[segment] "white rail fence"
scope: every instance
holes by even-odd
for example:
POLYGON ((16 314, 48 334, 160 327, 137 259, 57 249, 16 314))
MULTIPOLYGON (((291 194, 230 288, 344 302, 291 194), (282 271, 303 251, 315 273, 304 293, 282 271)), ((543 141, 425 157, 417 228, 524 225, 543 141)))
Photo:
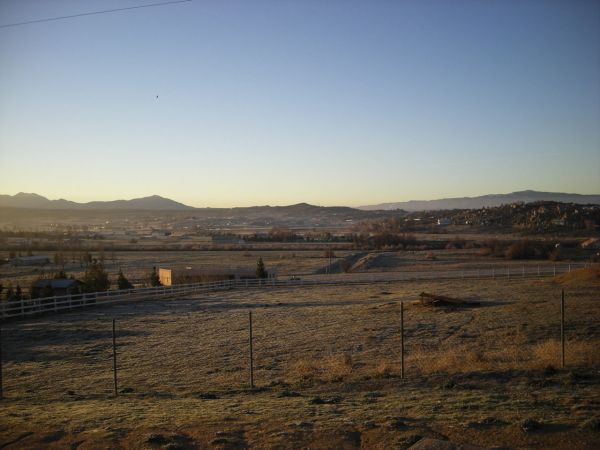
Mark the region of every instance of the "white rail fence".
POLYGON ((533 265, 512 265, 439 271, 439 270, 395 272, 361 273, 330 275, 310 275, 301 279, 293 277, 289 279, 279 279, 275 278, 263 279, 229 280, 212 282, 111 291, 11 301, 1 301, 0 306, 0 319, 19 318, 48 313, 66 311, 93 306, 114 304, 120 302, 131 302, 203 294, 222 290, 279 287, 295 287, 321 285, 339 285, 384 283, 408 281, 455 279, 501 279, 505 280, 540 277, 552 277, 587 265, 581 264, 533 265))

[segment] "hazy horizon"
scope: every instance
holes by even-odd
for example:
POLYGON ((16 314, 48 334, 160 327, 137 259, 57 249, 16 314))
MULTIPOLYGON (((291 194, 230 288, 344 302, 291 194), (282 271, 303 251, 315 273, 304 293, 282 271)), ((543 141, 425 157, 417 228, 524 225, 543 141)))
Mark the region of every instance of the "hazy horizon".
MULTIPOLYGON (((596 2, 478 2, 466 1, 344 2, 204 2, 196 1, 0 29, 0 192, 12 195, 21 191, 80 202, 138 198, 156 194, 195 207, 310 204, 356 206, 405 201, 463 197, 528 190, 590 194, 600 193, 600 4, 596 2)), ((0 25, 150 3, 139 0, 41 2, 27 0, 0 3, 0 25)))
MULTIPOLYGON (((120 197, 103 200, 95 199, 80 201, 76 201, 67 197, 52 198, 42 193, 20 191, 13 194, 7 194, 0 191, 0 195, 9 195, 14 196, 18 194, 39 195, 52 201, 61 200, 74 201, 81 204, 92 202, 119 201, 126 201, 143 198, 147 198, 156 196, 168 199, 195 208, 233 208, 237 207, 286 206, 297 204, 308 204, 316 206, 335 207, 349 207, 354 208, 366 206, 383 205, 392 203, 411 202, 423 202, 439 200, 445 200, 467 198, 474 198, 491 195, 507 195, 522 192, 541 192, 541 191, 530 189, 517 190, 519 191, 489 193, 485 194, 469 195, 458 197, 440 197, 428 199, 416 199, 400 200, 393 202, 386 202, 356 205, 340 204, 321 204, 304 201, 300 202, 283 204, 238 204, 219 206, 211 206, 192 204, 180 201, 176 198, 166 197, 158 193, 154 193, 137 197, 120 197)), ((546 193, 572 195, 600 195, 600 193, 586 193, 564 192, 548 192, 546 193)))

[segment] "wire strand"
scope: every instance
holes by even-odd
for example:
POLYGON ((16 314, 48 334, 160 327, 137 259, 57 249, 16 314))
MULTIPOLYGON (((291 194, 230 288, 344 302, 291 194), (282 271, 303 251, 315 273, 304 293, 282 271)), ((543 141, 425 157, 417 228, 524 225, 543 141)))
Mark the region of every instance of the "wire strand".
POLYGON ((38 23, 61 20, 93 15, 125 11, 130 10, 153 7, 181 3, 190 2, 193 0, 175 0, 171 1, 156 3, 120 8, 82 13, 49 18, 39 19, 21 22, 0 25, 0 29, 5 28, 14 27, 38 23))

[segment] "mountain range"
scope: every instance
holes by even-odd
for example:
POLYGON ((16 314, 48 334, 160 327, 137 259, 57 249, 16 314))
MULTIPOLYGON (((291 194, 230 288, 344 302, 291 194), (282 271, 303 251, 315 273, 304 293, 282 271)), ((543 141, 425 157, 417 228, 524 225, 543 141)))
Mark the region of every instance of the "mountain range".
MULTIPOLYGON (((79 203, 63 199, 55 200, 50 200, 38 194, 21 192, 13 196, 7 195, 0 195, 0 207, 5 207, 50 210, 147 210, 178 211, 193 210, 230 211, 242 211, 258 209, 265 209, 280 213, 287 211, 291 213, 312 212, 326 208, 302 203, 295 205, 277 207, 217 208, 194 208, 167 198, 156 195, 128 200, 102 201, 95 201, 84 203, 79 203)), ((474 197, 449 198, 433 200, 397 202, 363 206, 357 208, 341 207, 327 207, 326 209, 341 213, 347 213, 353 210, 372 211, 384 211, 401 210, 410 211, 464 209, 474 209, 497 206, 518 202, 528 203, 538 201, 554 201, 567 203, 588 204, 600 204, 600 195, 590 195, 543 192, 527 190, 505 194, 493 194, 474 197)))
POLYGON ((392 210, 399 209, 411 212, 415 211, 438 210, 465 209, 477 209, 485 207, 492 207, 519 202, 528 203, 539 201, 551 201, 567 203, 586 204, 600 204, 600 195, 587 195, 567 193, 563 193, 543 192, 531 190, 526 190, 504 194, 492 194, 474 197, 469 197, 449 198, 433 200, 414 200, 402 202, 385 203, 374 205, 361 206, 357 209, 368 210, 392 210))
POLYGON ((155 210, 190 210, 195 209, 178 202, 156 195, 128 200, 102 201, 95 201, 84 203, 79 203, 63 199, 55 200, 50 200, 40 195, 33 193, 25 193, 21 192, 13 196, 7 195, 0 195, 0 207, 10 207, 19 208, 52 210, 65 209, 69 210, 76 209, 96 210, 100 209, 105 210, 126 210, 130 209, 155 210))

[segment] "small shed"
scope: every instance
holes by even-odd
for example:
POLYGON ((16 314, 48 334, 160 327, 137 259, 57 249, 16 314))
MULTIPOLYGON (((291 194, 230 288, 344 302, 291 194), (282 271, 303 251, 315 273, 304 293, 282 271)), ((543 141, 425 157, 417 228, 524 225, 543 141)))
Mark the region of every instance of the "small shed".
POLYGON ((75 279, 39 279, 32 286, 32 298, 69 295, 78 293, 81 282, 75 279))

